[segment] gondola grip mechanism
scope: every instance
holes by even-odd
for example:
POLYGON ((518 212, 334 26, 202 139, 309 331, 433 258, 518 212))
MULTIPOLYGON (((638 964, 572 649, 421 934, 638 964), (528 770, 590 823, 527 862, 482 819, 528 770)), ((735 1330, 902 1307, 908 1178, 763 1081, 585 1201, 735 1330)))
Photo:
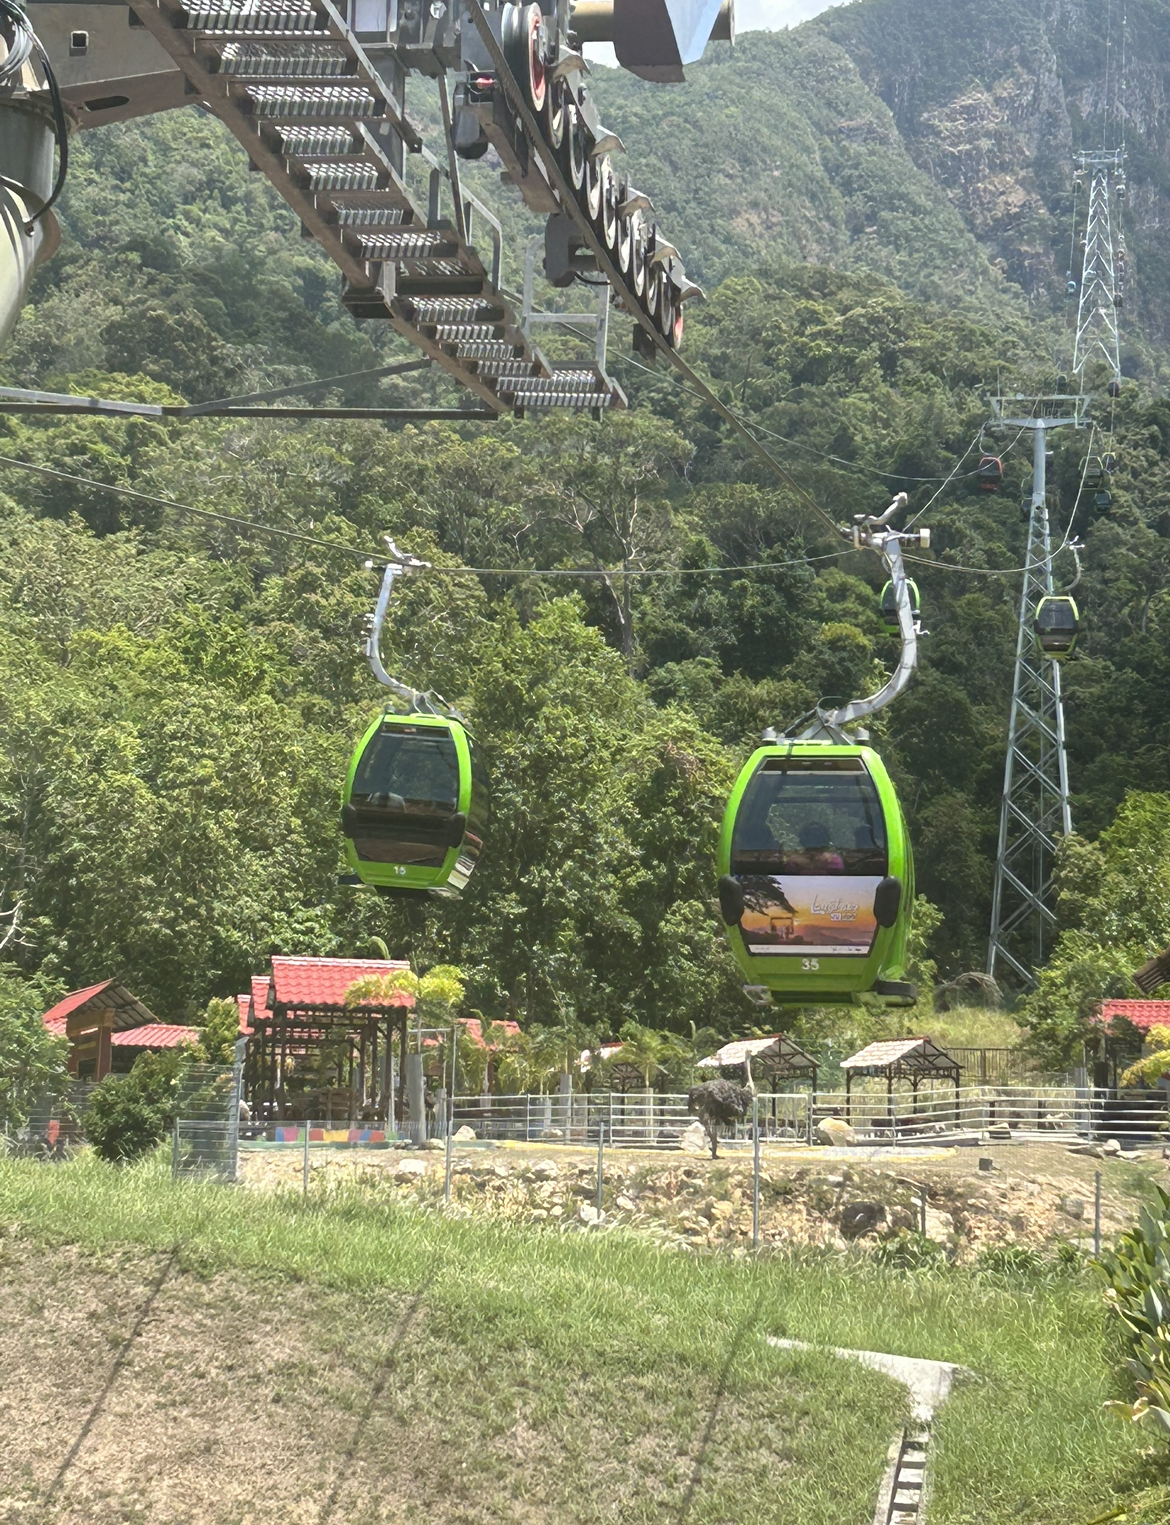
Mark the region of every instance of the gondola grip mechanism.
POLYGON ((372 673, 379 682, 416 709, 433 712, 433 707, 426 695, 392 677, 384 667, 380 652, 381 633, 395 581, 400 576, 409 575, 429 568, 430 564, 407 553, 400 553, 392 538, 385 536, 390 555, 384 571, 382 583, 374 613, 370 616, 364 651, 372 673))

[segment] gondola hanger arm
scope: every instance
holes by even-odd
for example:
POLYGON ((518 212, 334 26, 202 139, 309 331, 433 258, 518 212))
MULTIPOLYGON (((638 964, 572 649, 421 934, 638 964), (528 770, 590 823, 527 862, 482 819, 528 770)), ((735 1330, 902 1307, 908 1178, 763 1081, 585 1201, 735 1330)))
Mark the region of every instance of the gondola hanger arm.
POLYGON ((385 567, 378 598, 373 614, 369 616, 364 651, 371 670, 377 681, 409 704, 412 709, 432 713, 437 713, 428 695, 394 678, 386 669, 382 661, 380 650, 381 635, 390 599, 397 579, 429 568, 430 564, 408 553, 400 552, 392 538, 385 536, 390 556, 385 567))
POLYGON ((873 549, 885 563, 893 590, 902 645, 898 662, 888 681, 874 694, 832 710, 816 709, 816 722, 793 739, 847 742, 867 739, 867 733, 860 731, 851 736, 842 728, 876 713, 887 706, 906 689, 916 668, 919 628, 914 612, 902 554, 902 542, 908 542, 925 549, 930 545, 930 530, 926 528, 905 532, 889 528, 891 519, 907 505, 907 493, 899 492, 882 515, 856 515, 851 535, 856 549, 873 549))

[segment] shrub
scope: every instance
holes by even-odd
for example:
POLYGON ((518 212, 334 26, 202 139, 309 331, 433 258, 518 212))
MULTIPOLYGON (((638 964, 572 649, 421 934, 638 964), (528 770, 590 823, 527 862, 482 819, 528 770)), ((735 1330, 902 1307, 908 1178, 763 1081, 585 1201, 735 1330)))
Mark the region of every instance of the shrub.
POLYGON ((1026 1274, 1036 1272, 1044 1266, 1044 1259, 1038 1251, 1025 1245, 1009 1244, 987 1248, 979 1255, 976 1267, 980 1270, 1003 1274, 1026 1274))
POLYGON ((949 1263, 947 1250, 943 1245, 919 1233, 903 1231, 875 1245, 872 1257, 876 1263, 890 1268, 910 1270, 933 1270, 943 1268, 949 1263))
POLYGON ((1104 1252, 1094 1264, 1107 1282, 1105 1298, 1118 1317, 1129 1354, 1125 1364, 1134 1378, 1135 1402, 1114 1401, 1107 1405, 1115 1414, 1134 1422, 1148 1421, 1165 1440, 1170 1439, 1170 1194, 1156 1185, 1157 1201, 1155 1209, 1143 1208, 1136 1227, 1120 1236, 1114 1248, 1104 1252))
POLYGON ((69 1079, 65 1065, 67 1046, 65 1039, 53 1036, 44 1027, 41 1014, 51 1002, 54 993, 38 983, 26 980, 11 966, 0 966, 0 1129, 18 1130, 28 1122, 30 1112, 43 1098, 61 1096, 69 1079))
POLYGON ((172 1129, 180 1083, 189 1060, 182 1050, 174 1049, 158 1055, 147 1053, 141 1055, 127 1076, 108 1076, 99 1083, 92 1097, 85 1119, 86 1133, 98 1154, 107 1161, 119 1163, 137 1158, 157 1145, 172 1129))

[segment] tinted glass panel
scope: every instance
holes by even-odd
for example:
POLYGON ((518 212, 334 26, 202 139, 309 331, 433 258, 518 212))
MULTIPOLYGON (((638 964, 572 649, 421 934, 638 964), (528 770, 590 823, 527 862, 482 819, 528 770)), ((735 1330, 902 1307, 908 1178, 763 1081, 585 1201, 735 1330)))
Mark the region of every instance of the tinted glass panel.
POLYGON ((1076 629, 1077 619, 1074 609, 1068 602, 1059 601, 1042 605, 1036 616, 1036 623, 1041 632, 1050 631, 1072 631, 1076 629))
POLYGON ((456 747, 449 731, 428 727, 410 728, 400 726, 383 728, 373 737, 363 753, 355 773, 351 795, 353 805, 411 817, 448 817, 457 810, 459 794, 459 768, 456 747))
POLYGON ((769 759, 750 781, 737 813, 733 836, 731 870, 734 875, 884 876, 887 872, 887 838, 877 787, 859 759, 769 759))

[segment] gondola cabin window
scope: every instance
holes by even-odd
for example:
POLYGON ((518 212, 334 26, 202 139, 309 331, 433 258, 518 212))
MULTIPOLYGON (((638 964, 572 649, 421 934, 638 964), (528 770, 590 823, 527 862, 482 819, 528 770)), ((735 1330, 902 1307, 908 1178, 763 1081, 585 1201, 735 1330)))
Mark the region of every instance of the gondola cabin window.
POLYGON ((355 804, 410 816, 447 818, 457 809, 459 791, 459 765, 454 741, 448 731, 421 727, 416 730, 398 726, 393 729, 385 728, 368 744, 354 776, 351 798, 355 804))
POLYGON ((873 908, 876 888, 888 872, 887 834, 878 790, 860 758, 767 758, 746 789, 737 814, 732 838, 731 871, 744 890, 745 911, 741 923, 745 944, 751 954, 827 954, 858 957, 868 955, 878 928, 873 908))

